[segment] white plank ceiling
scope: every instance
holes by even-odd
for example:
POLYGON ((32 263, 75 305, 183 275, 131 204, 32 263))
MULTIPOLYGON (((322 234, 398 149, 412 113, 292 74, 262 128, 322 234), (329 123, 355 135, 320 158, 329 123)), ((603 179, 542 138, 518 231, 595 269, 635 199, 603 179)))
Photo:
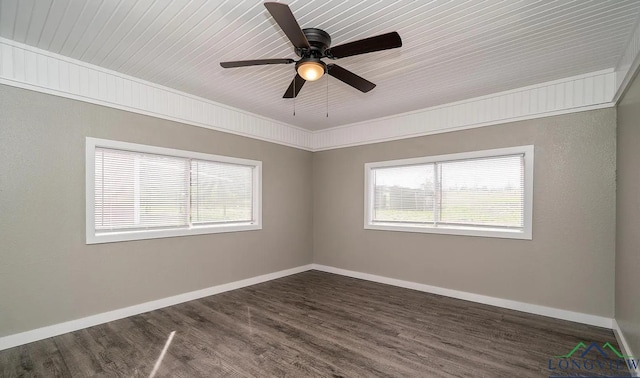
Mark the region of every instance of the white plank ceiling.
POLYGON ((294 104, 294 100, 281 98, 295 73, 293 64, 222 69, 220 61, 268 58, 297 58, 290 43, 259 0, 250 0, 0 0, 0 36, 9 39, 133 76, 310 130, 317 130, 405 112, 557 79, 615 67, 640 19, 640 0, 554 1, 499 1, 311 0, 287 1, 301 26, 321 28, 330 34, 335 45, 396 30, 403 38, 403 48, 340 59, 337 63, 377 84, 373 91, 364 94, 331 77, 306 84, 294 104))

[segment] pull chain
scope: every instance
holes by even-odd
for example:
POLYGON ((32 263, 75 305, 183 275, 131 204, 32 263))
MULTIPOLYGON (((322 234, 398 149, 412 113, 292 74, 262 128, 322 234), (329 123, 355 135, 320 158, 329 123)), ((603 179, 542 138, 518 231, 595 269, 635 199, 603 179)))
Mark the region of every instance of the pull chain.
POLYGON ((326 116, 328 119, 329 115, 329 82, 328 75, 324 75, 326 76, 326 116))
POLYGON ((293 86, 293 114, 294 118, 296 114, 295 108, 296 94, 296 82, 297 76, 294 77, 293 86))

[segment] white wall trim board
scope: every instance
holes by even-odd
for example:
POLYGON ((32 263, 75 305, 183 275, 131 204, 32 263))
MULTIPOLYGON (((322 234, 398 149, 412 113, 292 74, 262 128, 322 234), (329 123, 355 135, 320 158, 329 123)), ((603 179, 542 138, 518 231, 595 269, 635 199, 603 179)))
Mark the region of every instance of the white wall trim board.
POLYGON ((312 134, 307 130, 231 107, 97 66, 0 37, 0 83, 22 88, 151 116, 281 144, 306 150, 312 150, 312 134))
MULTIPOLYGON (((96 104, 276 143, 310 151, 317 151, 414 137, 589 110, 615 106, 613 100, 621 70, 608 69, 461 101, 411 112, 313 132, 282 122, 270 119, 97 66, 0 37, 0 83, 12 86, 96 104)), ((637 38, 640 47, 640 31, 637 38)))
POLYGON ((390 285, 460 299, 529 313, 539 315, 591 325, 607 328, 611 329, 613 319, 605 317, 576 312, 521 302, 471 293, 413 282, 407 281, 366 273, 354 271, 318 264, 312 264, 312 269, 316 270, 390 285))
POLYGON ((493 125, 517 121, 616 106, 612 101, 616 88, 616 72, 612 69, 608 69, 534 85, 406 113, 314 132, 314 151, 325 150, 394 140, 493 125))
POLYGON ((631 36, 628 44, 616 67, 616 92, 614 96, 613 101, 617 103, 621 98, 630 84, 640 64, 640 23, 638 23, 631 36))
MULTIPOLYGON (((637 357, 635 358, 640 358, 640 356, 635 355, 631 350, 618 323, 615 317, 612 321, 612 328, 617 341, 622 350, 620 351, 623 355, 627 355, 637 357)), ((631 373, 633 377, 640 377, 640 368, 635 369, 631 366, 628 366, 631 373)))
POLYGON ((310 264, 245 279, 160 299, 147 302, 111 311, 32 330, 16 334, 0 337, 0 350, 6 349, 44 339, 105 323, 166 307, 193 300, 233 290, 269 281, 310 270, 313 266, 310 264))
MULTIPOLYGON (((319 145, 318 139, 314 139, 314 147, 313 152, 364 145, 431 135, 496 125, 507 123, 534 119, 586 111, 615 107, 614 101, 605 103, 579 108, 568 109, 550 112, 543 114, 534 114, 521 117, 517 117, 496 121, 495 120, 476 124, 463 125, 449 128, 435 128, 431 130, 412 133, 382 136, 374 140, 372 132, 368 134, 362 130, 363 134, 372 138, 365 140, 360 139, 347 135, 342 135, 335 138, 337 144, 329 144, 319 145), (344 139, 344 142, 337 142, 338 139, 344 139)), ((378 128, 379 134, 392 134, 394 130, 381 130, 378 128)), ((394 127, 402 127, 402 120, 397 120, 398 124, 394 127)), ((333 136, 328 137, 333 139, 333 136)))
POLYGON ((3 350, 63 334, 170 306, 205 297, 253 285, 299 273, 310 270, 314 270, 346 276, 439 295, 540 315, 592 325, 616 330, 619 343, 625 350, 627 354, 631 354, 629 349, 615 320, 610 318, 581 313, 487 296, 391 278, 318 264, 310 264, 236 281, 152 301, 82 318, 48 326, 16 334, 0 337, 0 350, 3 350))

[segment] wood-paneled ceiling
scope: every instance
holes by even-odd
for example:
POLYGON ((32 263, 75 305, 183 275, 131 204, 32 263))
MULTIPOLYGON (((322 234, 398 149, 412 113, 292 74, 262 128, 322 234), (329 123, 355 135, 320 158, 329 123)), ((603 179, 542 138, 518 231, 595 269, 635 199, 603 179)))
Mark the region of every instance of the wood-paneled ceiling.
POLYGON ((340 59, 338 64, 377 84, 373 91, 364 94, 333 78, 307 83, 296 100, 288 99, 283 99, 282 95, 295 74, 293 64, 221 69, 220 61, 268 58, 297 58, 290 43, 259 0, 0 0, 0 37, 9 39, 133 76, 310 130, 317 130, 396 114, 543 82, 615 67, 619 61, 640 18, 640 0, 502 1, 308 0, 287 1, 302 27, 318 27, 330 33, 335 45, 396 30, 403 39, 403 48, 340 59))

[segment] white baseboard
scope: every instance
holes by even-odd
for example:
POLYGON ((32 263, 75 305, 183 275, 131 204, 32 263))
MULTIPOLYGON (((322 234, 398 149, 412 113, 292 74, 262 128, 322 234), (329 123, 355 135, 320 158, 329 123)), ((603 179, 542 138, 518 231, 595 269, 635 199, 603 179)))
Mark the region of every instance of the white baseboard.
MULTIPOLYGON (((640 358, 639 356, 633 354, 616 319, 612 319, 612 327, 619 346, 623 350, 619 351, 624 355, 633 356, 637 358, 640 358)), ((633 368, 632 366, 628 366, 631 373, 633 377, 640 377, 640 368, 633 368)))
POLYGON ((250 278, 178 295, 86 317, 7 336, 0 337, 0 350, 6 349, 70 332, 162 308, 197 299, 245 287, 299 273, 310 270, 316 270, 420 291, 519 311, 617 330, 615 333, 620 345, 630 354, 628 347, 617 325, 614 319, 571 311, 465 292, 365 273, 327 266, 319 264, 309 264, 293 268, 250 278))
POLYGON ((62 334, 82 329, 166 307, 193 300, 233 290, 253 285, 313 269, 310 264, 232 282, 169 297, 107 312, 36 329, 16 334, 0 337, 0 350, 11 348, 62 334))
POLYGON ((612 329, 613 319, 599 316, 565 310, 510 300, 482 295, 407 281, 392 278, 327 266, 319 264, 312 264, 313 269, 321 271, 386 284, 420 291, 445 296, 499 307, 576 322, 591 325, 612 329))

